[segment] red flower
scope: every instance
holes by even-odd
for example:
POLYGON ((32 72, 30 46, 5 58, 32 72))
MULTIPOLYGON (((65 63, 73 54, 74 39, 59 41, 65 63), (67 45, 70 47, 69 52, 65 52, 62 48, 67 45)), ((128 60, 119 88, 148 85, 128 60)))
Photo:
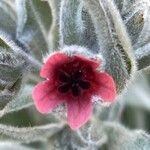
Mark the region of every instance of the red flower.
POLYGON ((60 52, 56 52, 48 58, 46 62, 43 66, 40 73, 41 77, 46 78, 46 80, 38 84, 35 88, 32 95, 34 100, 35 105, 39 112, 43 113, 47 113, 51 111, 55 108, 60 104, 65 103, 67 110, 68 123, 72 129, 76 129, 80 127, 88 121, 91 115, 92 111, 92 100, 93 96, 97 96, 101 99, 106 102, 111 102, 115 99, 116 95, 116 91, 115 84, 111 76, 105 72, 101 72, 97 70, 100 65, 96 60, 93 60, 77 54, 70 56, 60 52))

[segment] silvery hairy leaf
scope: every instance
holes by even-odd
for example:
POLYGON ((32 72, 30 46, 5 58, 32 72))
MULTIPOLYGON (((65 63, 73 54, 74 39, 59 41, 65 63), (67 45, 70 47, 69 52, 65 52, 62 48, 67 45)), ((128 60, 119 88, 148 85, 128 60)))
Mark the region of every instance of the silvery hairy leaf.
POLYGON ((0 30, 3 30, 8 32, 12 35, 15 35, 16 27, 16 16, 15 12, 12 8, 5 0, 1 0, 0 3, 0 30))
POLYGON ((91 17, 87 11, 84 7, 82 2, 78 0, 68 1, 70 0, 65 1, 65 0, 61 2, 60 13, 60 23, 59 21, 60 27, 60 44, 61 46, 66 45, 74 45, 79 44, 77 45, 83 46, 87 48, 94 53, 98 51, 99 49, 98 43, 95 31, 94 26, 92 22, 91 17))
POLYGON ((140 130, 134 130, 134 131, 127 129, 124 127, 118 124, 114 123, 105 123, 103 128, 105 133, 106 133, 108 138, 107 147, 105 144, 105 148, 109 150, 142 150, 149 150, 150 144, 150 135, 146 134, 144 131, 140 130))
POLYGON ((40 64, 40 63, 29 55, 24 47, 18 43, 19 42, 14 41, 12 36, 3 31, 0 31, 0 71, 0 93, 1 107, 2 107, 9 101, 16 97, 21 87, 22 82, 24 79, 24 75, 30 70, 31 66, 34 68, 38 69, 40 64))
POLYGON ((79 137, 81 135, 76 134, 78 133, 73 131, 69 128, 67 127, 65 128, 61 131, 56 134, 51 138, 50 137, 49 144, 49 149, 55 149, 60 150, 64 149, 67 150, 78 149, 87 148, 87 144, 88 145, 83 139, 79 137))
POLYGON ((124 21, 126 24, 127 30, 131 39, 133 46, 137 41, 139 36, 141 31, 142 31, 144 24, 144 20, 143 15, 145 10, 143 7, 143 10, 140 9, 135 12, 134 13, 133 8, 130 9, 132 9, 132 13, 129 11, 128 13, 130 14, 125 14, 123 15, 124 21), (130 15, 129 17, 127 16, 130 15))
POLYGON ((148 67, 150 64, 150 27, 149 29, 150 23, 150 3, 148 3, 147 6, 147 8, 145 8, 145 12, 143 17, 144 19, 144 25, 142 30, 140 34, 137 42, 134 47, 135 47, 135 51, 136 49, 135 53, 138 60, 139 65, 139 69, 142 69, 148 67))
MULTIPOLYGON (((95 116, 97 116, 100 120, 105 121, 120 121, 122 112, 123 111, 125 106, 125 102, 119 97, 115 103, 111 105, 98 106, 98 104, 95 108, 95 116)), ((125 96, 123 95, 125 94, 121 95, 121 97, 125 96)))
POLYGON ((150 42, 147 44, 146 44, 143 46, 137 49, 136 50, 135 52, 137 60, 138 60, 138 68, 141 69, 146 68, 150 66, 150 42))
POLYGON ((0 109, 0 117, 2 117, 7 114, 10 113, 15 112, 13 111, 18 111, 24 108, 31 107, 29 106, 33 105, 33 103, 31 95, 31 91, 33 90, 33 86, 29 85, 26 85, 20 92, 18 95, 18 96, 8 103, 6 105, 1 111, 0 109))
POLYGON ((100 50, 99 50, 104 56, 104 58, 106 62, 105 66, 105 70, 111 74, 115 80, 117 85, 117 89, 118 93, 121 93, 124 88, 126 87, 127 83, 133 75, 136 69, 135 61, 134 56, 132 51, 132 47, 120 15, 113 2, 112 1, 94 0, 93 1, 87 0, 82 0, 84 4, 85 7, 89 12, 92 18, 97 36, 99 43, 100 50))
POLYGON ((61 2, 60 13, 60 23, 59 21, 60 27, 60 44, 61 46, 68 45, 73 45, 78 44, 79 46, 81 41, 82 35, 83 26, 81 18, 82 13, 82 8, 81 4, 79 0, 71 0, 73 1, 68 0, 64 0, 61 2))
POLYGON ((0 49, 1 50, 0 57, 0 70, 1 70, 0 74, 0 78, 3 82, 3 83, 7 82, 11 82, 10 83, 15 81, 15 80, 19 78, 23 72, 24 69, 23 68, 25 64, 24 60, 18 57, 13 53, 6 51, 8 50, 0 49))
POLYGON ((140 48, 138 47, 143 47, 144 45, 149 44, 150 40, 150 28, 149 30, 150 18, 149 14, 150 12, 150 3, 148 0, 146 4, 145 2, 145 7, 143 8, 144 10, 144 12, 141 17, 142 17, 143 21, 144 21, 144 25, 142 30, 134 47, 136 48, 134 49, 140 48))
POLYGON ((127 1, 116 1, 118 0, 115 1, 121 14, 121 16, 127 28, 127 30, 131 39, 133 46, 136 43, 141 31, 142 31, 144 24, 144 14, 147 8, 147 3, 142 0, 142 2, 138 0, 134 3, 131 1, 125 0, 127 1), (122 7, 119 6, 122 5, 122 7))
POLYGON ((118 6, 118 10, 119 9, 123 20, 127 28, 127 30, 129 34, 132 41, 134 51, 135 51, 136 58, 138 62, 138 68, 139 70, 147 67, 150 63, 150 53, 149 46, 148 46, 150 42, 150 28, 149 30, 150 19, 149 15, 150 11, 150 2, 146 0, 128 1, 130 0, 121 1, 117 1, 117 0, 115 1, 118 6), (119 6, 122 4, 122 7, 119 6))
POLYGON ((3 135, 3 138, 10 139, 22 142, 23 143, 30 143, 36 141, 44 141, 48 139, 46 138, 49 138, 64 128, 64 124, 59 124, 55 123, 57 124, 40 125, 42 126, 27 127, 21 128, 9 126, 1 124, 0 127, 0 134, 3 135))
POLYGON ((68 127, 65 128, 61 131, 56 134, 51 138, 50 137, 49 144, 49 148, 51 149, 55 149, 59 150, 63 149, 68 150, 80 149, 83 150, 97 150, 99 147, 105 143, 106 143, 107 139, 105 133, 103 132, 100 124, 102 123, 98 121, 95 121, 91 120, 83 127, 79 129, 74 131, 72 130, 68 127))
POLYGON ((0 149, 3 150, 36 150, 32 148, 30 148, 29 147, 13 142, 0 142, 0 149))
POLYGON ((52 17, 52 23, 51 28, 49 32, 48 38, 50 45, 50 51, 58 50, 59 46, 59 37, 60 39, 59 34, 59 20, 60 4, 61 0, 47 0, 51 9, 52 17))
POLYGON ((48 32, 50 28, 51 22, 51 13, 50 8, 48 4, 49 3, 45 1, 35 0, 26 0, 28 1, 21 0, 17 0, 16 2, 17 18, 18 16, 17 25, 17 39, 23 43, 31 49, 34 54, 36 54, 37 57, 41 59, 43 55, 45 55, 46 51, 47 53, 49 48, 48 36, 48 32))
POLYGON ((91 149, 96 150, 100 149, 115 150, 140 150, 145 149, 143 150, 148 150, 148 149, 150 145, 150 136, 143 131, 141 130, 130 130, 117 123, 97 121, 97 119, 95 120, 90 122, 84 127, 76 131, 72 131, 68 128, 66 128, 56 134, 50 139, 49 148, 51 149, 55 149, 59 150, 64 149, 68 150, 72 149, 91 150, 91 149))
POLYGON ((27 66, 32 66, 34 68, 39 69, 41 67, 41 63, 36 59, 29 54, 28 55, 28 51, 24 45, 18 41, 13 39, 13 37, 11 37, 11 35, 6 32, 5 32, 1 30, 0 31, 0 46, 4 48, 8 48, 7 49, 9 48, 11 52, 12 51, 16 55, 22 58, 26 62, 27 66))
POLYGON ((0 98, 1 108, 4 102, 5 103, 15 97, 19 90, 21 86, 22 82, 23 75, 25 70, 24 71, 25 66, 25 62, 22 58, 18 57, 13 53, 1 48, 0 51, 0 98))
POLYGON ((148 79, 144 73, 140 72, 136 77, 136 79, 134 83, 129 88, 128 92, 126 93, 125 94, 122 98, 123 100, 126 104, 126 105, 133 106, 135 108, 140 108, 145 110, 150 111, 150 103, 149 99, 150 95, 149 91, 150 91, 148 79))
POLYGON ((83 140, 85 144, 86 142, 86 147, 88 147, 88 149, 97 149, 103 145, 103 144, 107 142, 107 137, 105 133, 103 131, 101 127, 102 127, 102 125, 101 120, 100 122, 97 118, 96 120, 93 116, 93 120, 92 118, 85 126, 81 128, 77 131, 77 135, 82 139, 82 142, 83 140))
POLYGON ((83 44, 80 44, 88 48, 94 53, 98 53, 99 51, 99 46, 98 41, 95 30, 92 20, 92 19, 88 11, 82 6, 82 14, 81 18, 82 16, 83 28, 83 32, 81 42, 83 44))

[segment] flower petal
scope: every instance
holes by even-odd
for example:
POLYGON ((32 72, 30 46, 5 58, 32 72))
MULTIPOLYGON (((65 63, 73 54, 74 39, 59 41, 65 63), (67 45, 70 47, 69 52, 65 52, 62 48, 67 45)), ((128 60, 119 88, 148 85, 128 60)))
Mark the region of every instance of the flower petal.
POLYGON ((82 80, 79 80, 79 86, 83 89, 89 89, 91 85, 90 86, 90 82, 82 80))
POLYGON ((99 84, 99 88, 98 93, 97 95, 101 97, 104 101, 109 102, 113 102, 115 100, 116 96, 116 90, 115 83, 113 79, 109 74, 105 73, 98 73, 97 76, 97 80, 99 84))
POLYGON ((61 93, 67 93, 68 92, 70 88, 70 84, 68 83, 64 83, 62 84, 58 87, 58 91, 61 93))
POLYGON ((47 60, 43 66, 40 72, 40 76, 44 78, 51 78, 53 73, 54 73, 54 68, 58 66, 59 64, 63 64, 64 62, 65 61, 66 61, 68 56, 63 53, 58 52, 54 53, 54 54, 49 56, 47 60))
POLYGON ((76 57, 76 61, 80 61, 78 62, 82 61, 83 62, 87 64, 85 65, 90 65, 93 69, 97 69, 95 68, 100 67, 101 63, 102 62, 99 62, 96 60, 84 57, 84 56, 77 55, 73 56, 76 57))
POLYGON ((79 128, 87 122, 91 116, 92 110, 92 103, 90 98, 89 97, 87 98, 80 97, 79 99, 79 97, 77 98, 68 100, 67 103, 67 112, 68 122, 71 128, 73 129, 77 129, 79 128))
POLYGON ((32 97, 34 101, 36 107, 39 112, 43 113, 47 113, 53 110, 58 104, 59 104, 63 102, 56 97, 56 92, 55 94, 54 90, 51 89, 51 83, 48 81, 44 81, 40 83, 34 88, 34 89, 32 93, 32 97))

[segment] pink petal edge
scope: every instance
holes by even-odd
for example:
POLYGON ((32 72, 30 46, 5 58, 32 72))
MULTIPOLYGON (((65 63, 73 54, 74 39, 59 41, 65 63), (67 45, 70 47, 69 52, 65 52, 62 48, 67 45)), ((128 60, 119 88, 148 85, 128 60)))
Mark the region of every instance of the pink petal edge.
POLYGON ((81 55, 76 54, 75 56, 74 54, 75 57, 83 61, 87 64, 91 65, 93 68, 93 69, 97 69, 96 68, 101 66, 101 62, 99 62, 96 60, 85 57, 81 55))
POLYGON ((67 57, 64 53, 58 52, 54 53, 54 54, 49 56, 47 59, 47 60, 41 69, 40 74, 40 76, 44 78, 48 78, 51 77, 51 73, 53 72, 53 68, 54 68, 56 64, 61 63, 63 63, 66 59, 67 61, 67 57))
POLYGON ((105 102, 114 102, 117 94, 116 89, 115 83, 113 79, 108 73, 104 72, 105 73, 99 73, 97 79, 98 77, 99 84, 100 84, 98 92, 98 96, 102 98, 105 102))
POLYGON ((40 113, 47 113, 53 110, 58 104, 62 103, 62 101, 57 99, 55 93, 52 91, 51 93, 50 88, 50 83, 48 81, 44 81, 42 82, 37 85, 36 86, 33 91, 32 93, 32 97, 34 101, 35 105, 37 109, 40 113))
POLYGON ((74 130, 75 130, 79 128, 85 124, 90 118, 92 113, 92 103, 90 98, 86 99, 82 97, 83 98, 71 100, 67 101, 67 111, 68 123, 70 127, 74 130))

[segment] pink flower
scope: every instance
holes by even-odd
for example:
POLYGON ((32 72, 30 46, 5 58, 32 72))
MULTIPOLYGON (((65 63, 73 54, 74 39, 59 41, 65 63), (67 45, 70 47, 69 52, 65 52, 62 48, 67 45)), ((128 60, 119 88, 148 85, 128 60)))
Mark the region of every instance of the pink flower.
POLYGON ((40 76, 46 79, 46 80, 38 84, 33 91, 32 96, 36 107, 38 111, 42 113, 46 113, 50 112, 60 104, 64 103, 67 109, 67 113, 68 123, 72 129, 76 129, 80 127, 88 121, 92 113, 92 99, 94 95, 106 102, 113 102, 116 96, 116 91, 115 84, 111 76, 105 72, 97 71, 100 66, 99 62, 93 59, 85 58, 86 57, 76 54, 72 55, 74 56, 69 56, 61 52, 56 52, 48 58, 46 62, 41 69, 40 76))

